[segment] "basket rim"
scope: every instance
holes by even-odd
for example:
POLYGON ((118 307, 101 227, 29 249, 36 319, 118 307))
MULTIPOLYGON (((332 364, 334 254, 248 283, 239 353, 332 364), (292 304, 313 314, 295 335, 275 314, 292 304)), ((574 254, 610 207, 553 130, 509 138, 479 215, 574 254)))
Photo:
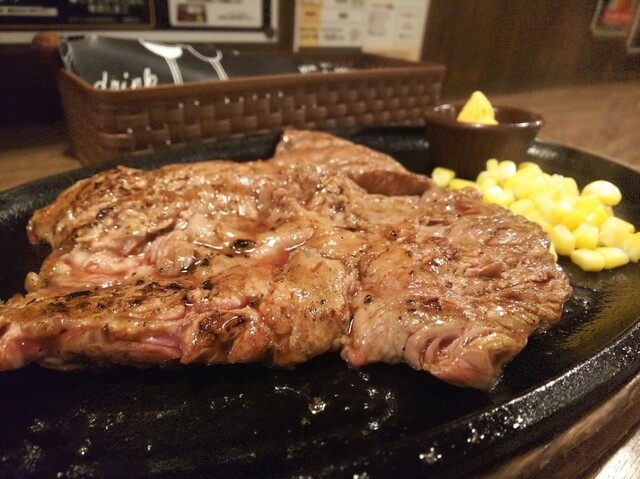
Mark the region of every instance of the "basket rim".
MULTIPOLYGON (((172 97, 178 92, 183 96, 196 96, 204 94, 247 92, 274 88, 274 81, 278 86, 287 87, 320 83, 325 83, 331 79, 342 79, 352 81, 396 77, 400 75, 411 77, 427 74, 436 74, 443 75, 445 71, 445 66, 441 64, 428 62, 409 62, 398 64, 395 59, 391 59, 389 66, 333 73, 298 73, 244 77, 223 81, 213 81, 207 80, 190 82, 178 85, 172 84, 163 84, 148 88, 113 90, 96 88, 85 80, 67 69, 61 68, 58 73, 59 81, 70 82, 99 101, 122 102, 160 100, 172 97)), ((385 57, 366 56, 386 60, 385 57)))

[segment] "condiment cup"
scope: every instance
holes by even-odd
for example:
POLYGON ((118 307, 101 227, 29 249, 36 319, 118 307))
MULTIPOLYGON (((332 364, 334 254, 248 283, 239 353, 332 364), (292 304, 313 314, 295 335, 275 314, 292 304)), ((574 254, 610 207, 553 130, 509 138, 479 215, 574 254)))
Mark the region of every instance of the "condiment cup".
POLYGON ((544 123, 543 117, 534 112, 507 106, 493 106, 497 125, 458 122, 456 118, 464 102, 439 104, 430 108, 426 114, 426 128, 429 145, 429 162, 431 167, 440 166, 453 169, 458 177, 473 180, 477 177, 478 173, 485 169, 487 160, 493 158, 500 160, 511 160, 518 163, 524 160, 528 149, 544 123))

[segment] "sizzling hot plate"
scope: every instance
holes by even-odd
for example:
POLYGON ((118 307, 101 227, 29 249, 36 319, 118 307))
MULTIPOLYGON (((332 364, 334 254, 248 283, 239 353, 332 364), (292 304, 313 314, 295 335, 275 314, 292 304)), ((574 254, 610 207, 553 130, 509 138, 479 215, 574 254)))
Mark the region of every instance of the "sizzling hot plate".
MULTIPOLYGON (((171 370, 116 367, 108 370, 62 373, 33 366, 0 374, 0 477, 356 477, 463 477, 531 447, 565 427, 606 398, 640 370, 640 293, 640 266, 634 264, 599 274, 587 274, 563 261, 575 290, 560 323, 553 329, 532 339, 523 352, 509 365, 501 382, 490 392, 459 389, 404 366, 375 365, 358 370, 349 368, 336 354, 324 356, 290 371, 255 365, 195 366, 171 370)), ((65 187, 97 170, 87 168, 44 179, 0 194, 0 297, 4 299, 20 290, 26 271, 37 269, 47 250, 28 245, 23 228, 33 210, 52 200, 65 187)), ((528 154, 547 171, 574 176, 581 185, 595 178, 613 180, 623 191, 624 202, 616 213, 640 226, 640 174, 590 154, 538 140, 528 154)), ((190 147, 131 160, 127 164, 149 168, 172 162, 186 162, 218 157, 242 160, 270 157, 278 137, 266 136, 190 147)), ((390 128, 340 133, 344 136, 389 153, 414 170, 430 172, 433 165, 424 162, 429 147, 420 129, 390 128)))

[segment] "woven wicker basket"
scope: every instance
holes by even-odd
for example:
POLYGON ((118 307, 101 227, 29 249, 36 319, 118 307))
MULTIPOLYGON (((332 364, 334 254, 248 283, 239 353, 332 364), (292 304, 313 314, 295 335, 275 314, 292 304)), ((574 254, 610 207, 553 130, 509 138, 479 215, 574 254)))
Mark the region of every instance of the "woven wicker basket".
POLYGON ((378 125, 419 125, 424 123, 424 110, 438 101, 445 69, 442 65, 401 61, 363 54, 335 55, 323 59, 349 66, 354 70, 335 73, 318 73, 252 77, 221 81, 198 82, 180 85, 164 85, 143 89, 114 91, 97 89, 70 72, 61 69, 59 76, 59 88, 68 126, 73 152, 84 165, 100 164, 127 155, 147 153, 190 143, 250 134, 277 132, 286 127, 321 129, 378 125))

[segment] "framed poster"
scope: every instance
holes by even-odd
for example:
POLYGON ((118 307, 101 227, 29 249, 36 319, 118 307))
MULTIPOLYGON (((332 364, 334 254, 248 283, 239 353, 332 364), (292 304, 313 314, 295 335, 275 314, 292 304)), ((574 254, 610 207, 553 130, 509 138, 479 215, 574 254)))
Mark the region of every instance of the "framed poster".
POLYGON ((639 0, 599 0, 592 21, 591 28, 594 34, 600 36, 627 36, 631 29, 638 6, 639 0))
POLYGON ((265 28, 264 20, 268 13, 264 11, 262 2, 253 0, 230 1, 218 0, 168 0, 169 23, 173 27, 207 29, 214 29, 259 30, 265 28))
POLYGON ((98 33, 121 38, 139 38, 157 41, 259 43, 278 43, 279 0, 0 0, 0 43, 29 43, 37 31, 53 31, 65 36, 82 35, 88 33, 98 33))
POLYGON ((83 28, 109 29, 113 28, 148 29, 155 26, 155 5, 153 0, 66 0, 53 2, 49 0, 0 0, 0 28, 10 30, 30 30, 83 28))
POLYGON ((640 8, 638 8, 636 12, 635 18, 630 32, 627 39, 627 51, 631 53, 640 53, 640 8))

